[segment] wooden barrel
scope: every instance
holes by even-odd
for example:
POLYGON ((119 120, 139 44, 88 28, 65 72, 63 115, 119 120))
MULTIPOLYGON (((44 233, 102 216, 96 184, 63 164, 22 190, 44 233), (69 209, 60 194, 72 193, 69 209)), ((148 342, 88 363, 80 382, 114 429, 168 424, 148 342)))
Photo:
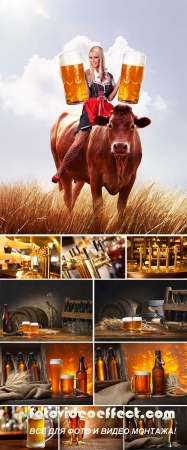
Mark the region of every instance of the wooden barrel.
MULTIPOLYGON (((45 311, 37 307, 23 306, 24 307, 17 308, 15 309, 17 317, 18 324, 21 324, 23 320, 24 321, 37 322, 44 328, 48 326, 48 317, 45 311)), ((11 312, 11 318, 13 315, 14 311, 11 312)))
POLYGON ((121 319, 124 317, 129 317, 141 314, 142 306, 143 305, 134 300, 130 299, 118 299, 118 300, 107 302, 105 302, 103 306, 100 308, 99 313, 99 321, 107 317, 112 318, 117 318, 121 319))

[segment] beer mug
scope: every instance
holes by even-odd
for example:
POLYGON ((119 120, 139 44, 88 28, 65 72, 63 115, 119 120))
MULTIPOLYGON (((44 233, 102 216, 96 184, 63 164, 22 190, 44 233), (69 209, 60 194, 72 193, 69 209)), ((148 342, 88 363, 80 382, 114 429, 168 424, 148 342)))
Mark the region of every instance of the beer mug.
POLYGON ((65 51, 59 55, 60 71, 61 77, 64 85, 64 89, 65 93, 66 103, 71 105, 73 104, 82 103, 87 100, 87 95, 85 81, 84 71, 81 53, 73 51, 65 51))
POLYGON ((23 321, 22 324, 21 323, 18 327, 18 331, 19 330, 23 331, 23 333, 28 333, 28 335, 31 331, 31 326, 30 321, 23 321))
POLYGON ((27 422, 27 436, 26 447, 29 448, 44 448, 47 441, 53 437, 53 433, 47 438, 48 437, 50 428, 52 428, 53 424, 52 420, 50 419, 38 418, 33 417, 35 418, 28 417, 27 422))
POLYGON ((52 391, 54 395, 58 396, 60 393, 60 379, 62 368, 63 361, 60 359, 50 359, 49 367, 50 371, 52 387, 52 391))
POLYGON ((61 388, 61 396, 64 397, 74 397, 74 380, 76 380, 74 377, 74 375, 66 374, 64 374, 60 376, 61 388))
POLYGON ((171 432, 173 424, 173 419, 170 419, 166 418, 165 420, 164 416, 161 420, 162 428, 167 429, 167 433, 164 434, 164 440, 165 442, 164 447, 172 447, 171 438, 171 432))
POLYGON ((141 331, 142 329, 142 317, 133 317, 132 327, 134 331, 141 331))
POLYGON ((151 385, 150 380, 151 382, 151 376, 150 372, 146 371, 138 371, 132 376, 131 381, 131 390, 136 393, 136 397, 149 397, 151 392, 151 385))
POLYGON ((34 323, 30 323, 30 327, 31 333, 38 333, 39 329, 43 328, 42 327, 40 324, 36 323, 32 322, 34 323))
POLYGON ((141 86, 145 71, 146 57, 142 53, 138 52, 131 52, 129 51, 123 55, 120 84, 118 95, 118 100, 122 102, 135 104, 138 103, 140 94, 141 86))
POLYGON ((132 331, 132 327, 133 323, 132 321, 132 317, 126 317, 122 319, 122 328, 127 331, 132 331))

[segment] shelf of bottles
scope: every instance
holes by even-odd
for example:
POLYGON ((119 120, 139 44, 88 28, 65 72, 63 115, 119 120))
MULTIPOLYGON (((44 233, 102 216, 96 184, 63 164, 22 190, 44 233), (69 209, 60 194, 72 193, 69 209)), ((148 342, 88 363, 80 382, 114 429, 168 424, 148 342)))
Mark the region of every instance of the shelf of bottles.
POLYGON ((163 306, 165 320, 169 321, 179 322, 183 322, 187 323, 187 290, 172 290, 172 288, 168 287, 167 289, 166 287, 165 300, 163 306))
POLYGON ((48 383, 47 372, 47 366, 45 353, 45 349, 43 344, 34 343, 30 344, 24 344, 24 351, 22 344, 17 344, 14 347, 10 344, 6 344, 2 343, 4 344, 0 344, 0 385, 3 386, 6 382, 10 374, 16 374, 18 370, 21 373, 25 372, 25 379, 29 379, 33 383, 37 382, 48 383))

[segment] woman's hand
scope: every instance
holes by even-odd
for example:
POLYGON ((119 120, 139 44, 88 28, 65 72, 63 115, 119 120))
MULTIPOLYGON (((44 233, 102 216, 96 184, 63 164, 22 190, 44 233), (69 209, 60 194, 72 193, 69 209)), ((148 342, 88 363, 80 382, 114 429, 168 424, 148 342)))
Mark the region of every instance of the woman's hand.
POLYGON ((37 250, 41 247, 39 246, 34 243, 29 243, 29 249, 33 250, 37 250))
POLYGON ((22 263, 20 262, 24 261, 24 255, 22 255, 18 253, 11 253, 11 256, 9 260, 10 263, 22 263))

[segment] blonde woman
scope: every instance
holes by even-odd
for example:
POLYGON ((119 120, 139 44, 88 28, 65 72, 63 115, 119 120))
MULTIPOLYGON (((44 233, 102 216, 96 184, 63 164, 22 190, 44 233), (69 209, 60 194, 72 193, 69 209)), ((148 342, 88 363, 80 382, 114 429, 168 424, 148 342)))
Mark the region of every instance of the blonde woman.
POLYGON ((113 75, 106 70, 105 65, 105 59, 103 50, 100 46, 95 46, 90 49, 88 56, 90 67, 85 73, 85 79, 88 99, 84 104, 79 124, 75 133, 75 138, 73 143, 68 150, 56 174, 52 178, 52 182, 57 183, 69 164, 71 163, 78 154, 80 149, 88 137, 93 125, 96 125, 94 121, 93 117, 99 115, 108 116, 113 107, 114 106, 110 103, 118 92, 120 80, 118 80, 117 85, 114 81, 113 75))

